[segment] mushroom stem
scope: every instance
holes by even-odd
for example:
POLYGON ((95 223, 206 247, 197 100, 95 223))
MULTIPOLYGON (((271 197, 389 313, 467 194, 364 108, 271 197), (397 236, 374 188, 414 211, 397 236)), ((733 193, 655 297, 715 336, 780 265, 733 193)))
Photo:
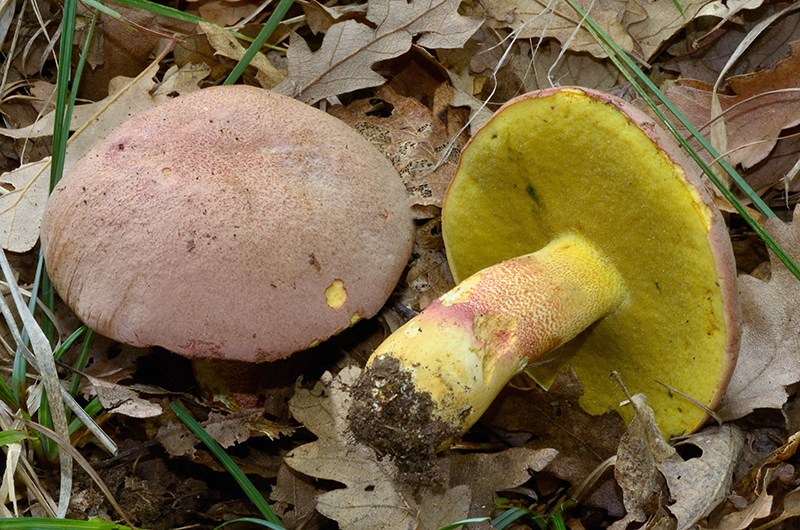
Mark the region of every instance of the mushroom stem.
POLYGON ((625 297, 625 288, 618 272, 591 243, 578 235, 567 235, 554 240, 539 251, 498 263, 474 274, 437 300, 395 332, 375 350, 354 390, 354 402, 349 415, 352 430, 358 438, 379 450, 406 457, 430 455, 448 446, 474 424, 509 380, 536 359, 569 341, 597 320, 614 310, 625 297))
POLYGON ((268 363, 253 363, 207 358, 194 358, 191 363, 201 395, 208 401, 222 403, 230 410, 252 409, 259 408, 263 403, 259 396, 259 391, 266 374, 268 363))

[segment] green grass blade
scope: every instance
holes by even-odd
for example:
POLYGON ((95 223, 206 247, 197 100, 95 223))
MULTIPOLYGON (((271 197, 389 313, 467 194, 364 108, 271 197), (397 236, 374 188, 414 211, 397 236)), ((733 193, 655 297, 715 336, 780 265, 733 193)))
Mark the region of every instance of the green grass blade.
MULTIPOLYGON (((97 397, 95 397, 84 407, 84 411, 86 412, 88 416, 93 418, 99 414, 103 409, 102 405, 97 397)), ((84 425, 80 418, 75 417, 70 423, 68 427, 70 435, 74 434, 80 428, 84 425)))
MULTIPOLYGON (((75 363, 75 369, 79 371, 83 370, 88 359, 90 350, 94 335, 94 331, 87 328, 87 332, 84 338, 83 344, 80 352, 78 358, 75 363)), ((75 396, 77 393, 80 381, 80 373, 74 373, 70 383, 69 391, 71 395, 75 396)))
POLYGON ((500 530, 504 529, 514 522, 521 518, 525 517, 529 514, 529 510, 520 507, 516 507, 507 510, 495 518, 492 522, 492 526, 500 530))
POLYGON ((172 403, 171 407, 180 420, 200 439, 233 477, 264 517, 266 519, 277 526, 279 530, 284 530, 282 523, 264 498, 241 470, 225 452, 202 427, 199 423, 194 420, 188 412, 176 403, 172 403))
POLYGON ((238 523, 243 522, 255 524, 261 526, 268 528, 272 530, 285 530, 282 525, 272 523, 261 519, 251 518, 237 518, 223 523, 217 526, 214 530, 220 529, 230 524, 238 523))
POLYGON ((484 517, 482 518, 475 518, 463 520, 453 523, 447 525, 438 529, 439 530, 454 530, 468 524, 475 523, 479 523, 491 520, 489 517, 484 517))
POLYGON ((774 213, 752 189, 728 162, 723 159, 713 147, 650 80, 615 42, 572 0, 566 0, 585 20, 588 29, 603 48, 620 71, 624 75, 686 151, 708 176, 724 197, 733 205, 736 210, 754 231, 766 244, 794 276, 800 280, 800 268, 795 262, 753 217, 706 163, 693 149, 656 105, 642 86, 638 83, 637 78, 652 92, 715 159, 719 159, 720 165, 764 217, 775 217, 774 213))
POLYGON ((0 518, 0 530, 131 530, 131 527, 110 522, 94 517, 87 520, 58 519, 48 518, 0 518))
POLYGON ((0 446, 4 446, 13 443, 17 442, 24 439, 32 439, 33 437, 29 434, 25 432, 17 430, 8 430, 0 432, 0 446))
POLYGON ((281 0, 258 35, 226 79, 223 84, 228 85, 232 84, 237 81, 246 68, 277 27, 293 3, 293 0, 281 0))

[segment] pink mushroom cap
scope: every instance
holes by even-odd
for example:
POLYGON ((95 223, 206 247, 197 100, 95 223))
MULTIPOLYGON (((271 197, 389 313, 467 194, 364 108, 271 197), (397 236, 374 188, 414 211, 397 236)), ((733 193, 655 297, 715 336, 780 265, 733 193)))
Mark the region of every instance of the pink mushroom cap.
POLYGON ((406 191, 396 171, 381 153, 342 121, 298 101, 247 85, 207 88, 173 99, 135 115, 94 146, 59 183, 48 202, 42 222, 41 240, 48 272, 59 295, 87 326, 112 339, 140 347, 157 345, 187 357, 256 362, 276 360, 319 343, 380 310, 399 279, 411 252, 413 227, 406 191))

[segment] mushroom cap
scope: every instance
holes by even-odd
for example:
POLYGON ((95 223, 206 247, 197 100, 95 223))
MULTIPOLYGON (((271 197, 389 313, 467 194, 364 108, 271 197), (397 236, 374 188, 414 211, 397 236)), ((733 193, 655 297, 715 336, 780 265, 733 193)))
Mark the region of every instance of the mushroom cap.
POLYGON ((171 100, 133 116, 96 145, 71 169, 54 190, 43 216, 41 238, 47 270, 59 295, 88 327, 115 340, 142 347, 156 345, 188 357, 208 357, 251 362, 273 361, 314 345, 379 310, 392 291, 409 258, 413 237, 413 224, 405 188, 389 161, 360 135, 338 119, 295 100, 252 86, 224 86, 200 90, 171 100))
POLYGON ((677 144, 643 113, 616 97, 586 88, 564 87, 526 94, 505 103, 464 148, 458 169, 447 193, 443 211, 443 235, 450 267, 457 282, 494 263, 539 250, 555 238, 571 233, 585 237, 612 262, 624 280, 627 294, 620 306, 528 371, 546 387, 562 367, 570 363, 581 380, 585 392, 580 405, 591 414, 601 414, 613 406, 629 419, 631 413, 618 405, 625 397, 618 383, 608 376, 615 370, 631 394, 644 392, 663 432, 669 436, 694 431, 707 419, 707 412, 663 384, 712 409, 721 399, 735 364, 739 340, 739 316, 734 258, 724 221, 698 177, 686 173, 687 164, 677 144))

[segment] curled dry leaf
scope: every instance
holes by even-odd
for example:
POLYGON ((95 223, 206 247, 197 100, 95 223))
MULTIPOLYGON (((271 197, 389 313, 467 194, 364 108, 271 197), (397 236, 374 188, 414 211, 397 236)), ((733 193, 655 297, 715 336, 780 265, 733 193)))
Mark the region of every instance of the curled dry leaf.
POLYGON ((375 63, 400 56, 411 48, 413 37, 419 36, 415 44, 428 48, 459 48, 478 28, 483 21, 470 19, 458 14, 459 1, 453 0, 374 0, 369 2, 367 18, 376 28, 351 20, 335 24, 330 27, 319 50, 313 52, 302 38, 293 33, 287 54, 289 74, 274 90, 309 103, 347 92, 383 84, 386 80, 371 68, 375 63))
POLYGON ((158 416, 164 411, 159 404, 151 402, 141 397, 139 392, 131 387, 105 381, 87 375, 88 379, 103 407, 108 413, 119 414, 136 418, 146 418, 158 416))
MULTIPOLYGON (((800 328, 798 324, 800 320, 800 281, 777 259, 770 255, 771 279, 761 280, 751 276, 740 276, 738 282, 742 307, 742 336, 739 358, 726 394, 717 410, 717 414, 725 421, 740 418, 759 408, 781 408, 788 398, 787 386, 800 382, 800 328)), ((764 227, 796 262, 800 259, 800 207, 796 207, 792 224, 786 224, 775 218, 768 219, 764 227)))
POLYGON ((675 454, 675 450, 665 441, 655 420, 653 411, 646 403, 646 397, 642 394, 636 394, 628 400, 635 411, 633 419, 619 444, 615 467, 615 476, 623 492, 623 502, 628 514, 611 527, 615 530, 626 528, 630 522, 644 522, 650 514, 656 512, 659 506, 667 498, 664 478, 658 469, 658 465, 675 454))
POLYGON ((488 515, 493 506, 493 490, 514 487, 528 480, 530 473, 543 469, 557 455, 553 449, 537 450, 518 448, 491 455, 452 455, 437 459, 436 464, 441 469, 443 486, 423 486, 416 490, 412 484, 401 480, 405 475, 387 458, 378 458, 373 450, 356 442, 347 428, 346 417, 351 401, 349 390, 361 372, 357 367, 342 369, 335 378, 327 372, 312 390, 299 388, 289 404, 293 415, 318 437, 317 441, 298 447, 288 454, 285 461, 294 470, 312 477, 342 483, 345 487, 318 495, 316 508, 322 514, 337 521, 343 530, 393 530, 401 528, 417 528, 421 530, 434 530, 469 516, 488 515))

